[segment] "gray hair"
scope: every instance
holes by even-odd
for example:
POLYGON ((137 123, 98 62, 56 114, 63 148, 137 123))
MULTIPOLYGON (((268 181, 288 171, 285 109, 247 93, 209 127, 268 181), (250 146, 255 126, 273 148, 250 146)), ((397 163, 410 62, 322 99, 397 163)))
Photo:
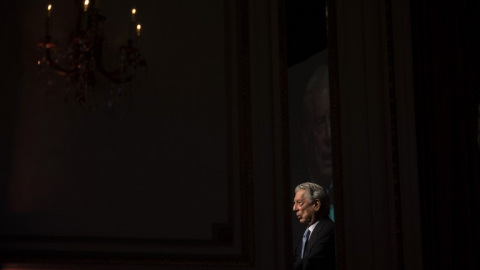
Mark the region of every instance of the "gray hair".
POLYGON ((321 206, 322 211, 320 211, 323 215, 328 213, 330 209, 330 200, 328 195, 325 191, 324 188, 317 184, 309 182, 304 182, 306 183, 299 184, 295 189, 295 193, 296 193, 300 190, 304 190, 306 191, 305 196, 308 201, 313 202, 316 200, 320 200, 321 206))

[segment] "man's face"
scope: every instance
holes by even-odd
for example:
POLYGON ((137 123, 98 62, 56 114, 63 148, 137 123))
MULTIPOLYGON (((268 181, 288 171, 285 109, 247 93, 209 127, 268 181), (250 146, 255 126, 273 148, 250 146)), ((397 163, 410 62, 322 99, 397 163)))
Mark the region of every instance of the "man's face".
MULTIPOLYGON (((328 85, 322 83, 312 96, 313 100, 311 101, 313 105, 307 132, 305 136, 306 149, 309 154, 311 164, 315 178, 319 180, 331 180, 332 171, 331 135, 330 126, 330 110, 328 85)), ((331 183, 322 183, 323 185, 327 186, 331 183)))
POLYGON ((296 215, 300 223, 309 226, 313 224, 316 220, 316 214, 319 210, 321 205, 319 201, 310 202, 305 196, 306 190, 299 189, 296 193, 294 199, 293 211, 296 212, 296 215))

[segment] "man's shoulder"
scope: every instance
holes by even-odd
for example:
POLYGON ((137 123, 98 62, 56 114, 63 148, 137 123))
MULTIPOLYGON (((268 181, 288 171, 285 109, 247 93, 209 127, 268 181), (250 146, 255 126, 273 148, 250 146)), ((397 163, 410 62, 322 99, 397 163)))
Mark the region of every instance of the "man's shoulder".
POLYGON ((330 226, 334 226, 335 223, 327 216, 320 218, 317 225, 319 225, 323 224, 325 227, 325 225, 330 226))
POLYGON ((318 233, 322 232, 324 233, 333 232, 335 229, 335 223, 328 218, 329 217, 325 217, 320 219, 314 229, 314 232, 318 233))

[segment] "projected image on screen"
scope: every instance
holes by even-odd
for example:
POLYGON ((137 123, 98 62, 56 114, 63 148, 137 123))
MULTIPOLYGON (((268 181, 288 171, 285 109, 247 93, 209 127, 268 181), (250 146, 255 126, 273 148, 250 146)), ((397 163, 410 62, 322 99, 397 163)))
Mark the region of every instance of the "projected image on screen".
MULTIPOLYGON (((313 182, 323 187, 332 202, 328 216, 333 222, 334 220, 331 137, 330 122, 330 100, 329 77, 327 42, 327 12, 326 1, 316 1, 302 2, 292 1, 286 1, 287 49, 288 75, 288 85, 290 144, 290 169, 291 190, 293 191, 298 184, 306 182, 313 182)), ((294 245, 298 242, 305 228, 299 224, 296 216, 292 214, 292 232, 294 245)))

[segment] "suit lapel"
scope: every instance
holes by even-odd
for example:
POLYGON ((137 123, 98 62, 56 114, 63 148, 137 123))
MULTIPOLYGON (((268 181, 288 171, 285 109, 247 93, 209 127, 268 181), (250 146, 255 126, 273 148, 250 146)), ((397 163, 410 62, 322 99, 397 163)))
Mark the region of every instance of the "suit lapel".
POLYGON ((307 243, 304 254, 304 256, 310 253, 312 248, 317 241, 316 240, 319 236, 319 235, 323 228, 325 224, 324 220, 322 219, 320 219, 319 223, 316 225, 312 233, 311 234, 310 238, 307 243))

